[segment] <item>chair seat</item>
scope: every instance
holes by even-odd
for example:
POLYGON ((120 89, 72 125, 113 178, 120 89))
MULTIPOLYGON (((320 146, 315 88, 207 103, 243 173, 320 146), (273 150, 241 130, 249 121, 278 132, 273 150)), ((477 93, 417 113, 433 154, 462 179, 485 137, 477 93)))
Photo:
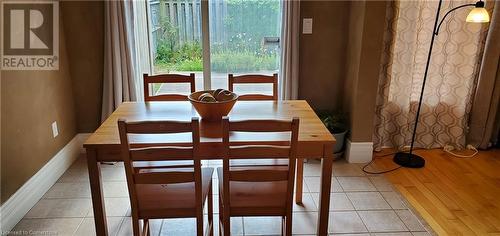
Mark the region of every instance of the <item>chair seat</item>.
MULTIPOLYGON (((285 214, 287 194, 287 181, 261 182, 254 182, 230 181, 230 196, 231 216, 280 216, 285 214)), ((223 170, 221 166, 217 170, 219 181, 220 198, 223 199, 223 170)), ((247 169, 245 170, 255 168, 251 166, 239 167, 233 167, 239 169, 247 169)), ((267 169, 284 168, 279 166, 268 166, 267 169)), ((263 169, 263 166, 258 166, 257 169, 263 169)))
MULTIPOLYGON (((139 217, 148 219, 182 217, 196 217, 196 206, 195 185, 193 181, 189 183, 171 184, 137 184, 136 187, 139 213, 139 217)), ((212 168, 201 168, 202 178, 202 198, 204 204, 212 184, 212 176, 214 169, 212 168)))

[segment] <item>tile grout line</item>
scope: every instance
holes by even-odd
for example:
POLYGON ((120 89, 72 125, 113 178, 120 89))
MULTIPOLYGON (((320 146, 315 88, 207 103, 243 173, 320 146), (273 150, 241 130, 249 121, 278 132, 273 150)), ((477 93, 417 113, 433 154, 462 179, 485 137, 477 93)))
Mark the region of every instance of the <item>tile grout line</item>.
POLYGON ((119 236, 118 235, 120 232, 122 228, 125 221, 126 217, 121 217, 122 219, 120 221, 119 226, 116 232, 115 231, 115 236, 119 236))
POLYGON ((346 193, 346 197, 353 207, 354 211, 355 212, 357 216, 363 224, 364 228, 365 226, 366 232, 370 233, 370 231, 367 225, 356 209, 356 208, 353 202, 346 193))
POLYGON ((75 229, 72 234, 75 235, 76 233, 77 231, 78 233, 78 230, 83 223, 85 219, 86 218, 82 218, 82 219, 78 225, 75 229))

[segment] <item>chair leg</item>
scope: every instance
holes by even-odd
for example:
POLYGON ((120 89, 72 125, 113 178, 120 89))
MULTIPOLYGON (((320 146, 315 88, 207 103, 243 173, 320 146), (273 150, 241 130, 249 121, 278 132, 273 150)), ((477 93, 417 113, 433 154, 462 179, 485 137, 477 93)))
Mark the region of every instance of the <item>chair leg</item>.
POLYGON ((285 223, 286 231, 285 235, 287 236, 291 236, 292 234, 292 214, 290 213, 288 213, 285 219, 285 223))
POLYGON ((209 190, 208 197, 208 223, 210 227, 209 228, 210 232, 209 233, 210 236, 213 236, 214 227, 213 222, 213 198, 212 191, 212 187, 211 185, 209 190))
POLYGON ((146 236, 150 236, 150 232, 149 219, 144 219, 143 222, 143 234, 146 236))
POLYGON ((140 224, 139 220, 137 216, 132 216, 132 227, 134 236, 139 236, 141 235, 140 230, 140 224))
POLYGON ((222 236, 229 236, 231 235, 230 230, 230 217, 229 210, 228 206, 224 206, 223 203, 223 195, 222 186, 219 186, 219 235, 222 236))
POLYGON ((223 231, 223 236, 229 236, 231 235, 230 228, 230 218, 229 209, 227 206, 223 206, 222 210, 223 216, 222 214, 222 219, 223 225, 222 223, 223 231))
POLYGON ((303 173, 304 163, 304 159, 296 159, 297 164, 296 167, 296 191, 295 202, 298 204, 302 204, 303 185, 303 173))
POLYGON ((223 230, 224 234, 222 235, 226 236, 230 236, 230 217, 229 215, 225 215, 223 218, 223 230))
POLYGON ((196 225, 197 229, 197 236, 202 236, 204 235, 204 231, 203 216, 203 212, 202 214, 197 216, 196 222, 197 226, 196 225))
POLYGON ((285 232, 285 224, 286 224, 285 220, 285 216, 282 216, 281 227, 281 235, 283 236, 285 232))

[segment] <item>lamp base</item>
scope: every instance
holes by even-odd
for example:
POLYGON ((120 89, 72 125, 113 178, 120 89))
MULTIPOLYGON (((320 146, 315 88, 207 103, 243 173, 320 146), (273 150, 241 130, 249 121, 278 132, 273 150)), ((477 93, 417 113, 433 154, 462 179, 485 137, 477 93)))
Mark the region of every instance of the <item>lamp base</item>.
POLYGON ((403 152, 399 152, 397 153, 396 153, 393 159, 393 161, 399 165, 409 168, 421 168, 425 166, 425 159, 417 155, 403 152))

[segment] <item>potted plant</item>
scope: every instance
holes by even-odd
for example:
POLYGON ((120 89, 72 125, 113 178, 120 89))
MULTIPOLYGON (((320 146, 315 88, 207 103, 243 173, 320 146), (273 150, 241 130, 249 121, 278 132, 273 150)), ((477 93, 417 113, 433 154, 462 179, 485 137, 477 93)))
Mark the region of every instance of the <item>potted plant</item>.
POLYGON ((344 143, 345 139, 345 135, 347 134, 348 130, 346 123, 346 119, 344 114, 340 111, 318 111, 317 114, 326 127, 335 138, 336 139, 336 143, 333 150, 335 157, 341 156, 343 152, 344 143))

